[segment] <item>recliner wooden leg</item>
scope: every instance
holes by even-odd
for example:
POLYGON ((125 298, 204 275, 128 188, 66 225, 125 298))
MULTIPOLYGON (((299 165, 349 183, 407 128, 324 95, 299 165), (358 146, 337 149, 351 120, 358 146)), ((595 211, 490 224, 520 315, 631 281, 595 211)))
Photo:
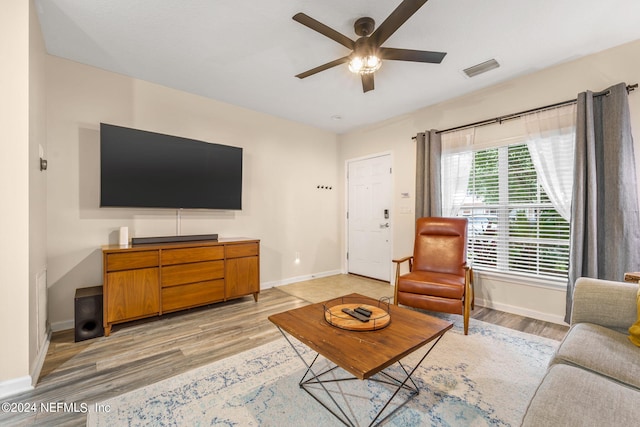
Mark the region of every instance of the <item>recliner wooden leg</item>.
POLYGON ((466 274, 465 288, 464 299, 463 311, 464 325, 464 334, 468 336, 468 329, 470 313, 470 309, 473 309, 474 303, 473 286, 472 279, 469 269, 466 274))
POLYGON ((398 304, 398 282, 396 281, 394 292, 393 304, 397 306, 398 304))
POLYGON ((475 292, 473 280, 472 282, 471 280, 469 288, 471 296, 470 303, 471 301, 471 310, 474 310, 475 308, 475 292))
POLYGON ((465 305, 463 317, 464 325, 464 335, 468 335, 469 315, 469 305, 465 300, 465 305))
POLYGON ((396 266, 395 283, 393 304, 397 306, 398 304, 398 287, 400 272, 400 266, 398 263, 396 266))

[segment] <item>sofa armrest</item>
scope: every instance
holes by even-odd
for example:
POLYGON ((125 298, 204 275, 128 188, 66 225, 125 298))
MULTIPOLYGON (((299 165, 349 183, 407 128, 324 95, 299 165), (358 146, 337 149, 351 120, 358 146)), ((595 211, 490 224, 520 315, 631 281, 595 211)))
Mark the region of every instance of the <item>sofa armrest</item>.
POLYGON ((619 282, 588 278, 579 278, 576 282, 573 297, 571 324, 586 322, 595 324, 625 332, 636 320, 637 314, 636 297, 638 289, 638 283, 619 282))

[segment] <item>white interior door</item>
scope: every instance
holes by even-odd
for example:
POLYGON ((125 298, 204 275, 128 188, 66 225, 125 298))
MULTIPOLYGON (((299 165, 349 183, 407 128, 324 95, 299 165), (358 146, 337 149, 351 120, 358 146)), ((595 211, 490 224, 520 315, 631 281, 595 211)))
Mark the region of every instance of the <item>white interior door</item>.
POLYGON ((390 239, 391 233, 391 155, 383 155, 367 159, 348 162, 348 211, 347 215, 348 243, 348 272, 386 281, 390 281, 391 249, 390 239))

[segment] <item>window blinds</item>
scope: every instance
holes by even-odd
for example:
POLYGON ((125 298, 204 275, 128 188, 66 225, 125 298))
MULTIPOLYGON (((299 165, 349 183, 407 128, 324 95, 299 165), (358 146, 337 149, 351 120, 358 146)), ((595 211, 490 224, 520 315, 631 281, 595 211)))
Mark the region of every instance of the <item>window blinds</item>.
MULTIPOLYGON (((452 214, 469 218, 469 258, 474 268, 527 274, 546 277, 567 277, 569 246, 569 223, 558 211, 546 191, 531 154, 532 150, 538 156, 550 156, 547 152, 536 149, 538 143, 549 143, 547 132, 543 135, 522 132, 515 135, 503 135, 498 139, 485 138, 484 142, 476 146, 468 143, 460 144, 461 138, 452 138, 454 149, 447 149, 448 140, 443 134, 443 200, 450 199, 462 200, 452 214), (461 146, 466 144, 471 163, 468 174, 468 183, 463 194, 453 196, 444 192, 459 191, 461 185, 452 183, 461 180, 447 165, 459 163, 460 154, 465 152, 461 146)), ((564 144, 562 150, 553 150, 554 165, 573 165, 573 130, 576 125, 564 126, 569 132, 559 139, 555 134, 552 144, 564 144)), ((566 174, 557 179, 566 184, 566 174)), ((568 178, 572 175, 570 166, 568 178)), ((552 167, 551 174, 557 174, 552 167)))

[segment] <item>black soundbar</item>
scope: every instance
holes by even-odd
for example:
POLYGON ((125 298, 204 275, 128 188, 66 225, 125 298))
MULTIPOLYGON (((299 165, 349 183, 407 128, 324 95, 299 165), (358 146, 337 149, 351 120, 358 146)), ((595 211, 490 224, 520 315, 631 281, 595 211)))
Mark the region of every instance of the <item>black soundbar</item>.
POLYGON ((134 237, 131 241, 132 245, 148 244, 167 243, 189 242, 194 241, 205 241, 218 240, 218 234, 204 234, 200 235, 191 235, 171 236, 149 237, 134 237))

